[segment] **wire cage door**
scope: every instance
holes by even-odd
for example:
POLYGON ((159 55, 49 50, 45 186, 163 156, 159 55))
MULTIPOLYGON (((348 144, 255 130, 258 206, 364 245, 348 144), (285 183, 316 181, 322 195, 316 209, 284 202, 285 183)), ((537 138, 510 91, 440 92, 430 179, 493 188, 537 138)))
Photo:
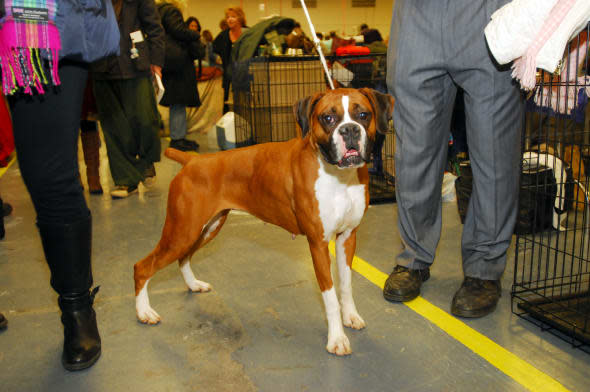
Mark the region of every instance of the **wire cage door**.
POLYGON ((543 71, 538 74, 536 87, 526 102, 526 130, 523 136, 523 153, 519 207, 518 213, 514 278, 512 289, 512 312, 590 353, 590 207, 589 203, 590 145, 590 106, 588 102, 590 94, 590 62, 588 56, 590 24, 567 46, 559 75, 543 71))
MULTIPOLYGON (((298 136, 293 109, 294 104, 301 99, 319 92, 325 91, 329 88, 319 56, 264 56, 233 64, 233 110, 235 114, 235 132, 236 146, 288 140, 298 136)), ((332 78, 337 87, 350 87, 355 88, 368 87, 383 92, 388 91, 385 85, 386 69, 386 54, 371 54, 359 56, 328 56, 328 61, 332 78)), ((386 135, 379 135, 373 149, 372 158, 369 164, 369 190, 372 204, 395 201, 395 173, 393 156, 395 140, 392 128, 386 135)))

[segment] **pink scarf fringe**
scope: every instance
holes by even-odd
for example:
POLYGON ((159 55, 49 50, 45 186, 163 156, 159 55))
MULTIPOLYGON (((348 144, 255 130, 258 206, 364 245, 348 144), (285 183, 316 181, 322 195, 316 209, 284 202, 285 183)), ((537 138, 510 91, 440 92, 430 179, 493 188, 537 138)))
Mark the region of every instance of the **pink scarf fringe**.
POLYGON ((32 56, 41 56, 41 51, 47 51, 50 63, 50 73, 49 78, 52 84, 59 85, 58 67, 59 51, 61 47, 59 32, 54 23, 49 23, 41 28, 27 28, 27 24, 7 19, 0 28, 0 60, 2 64, 2 82, 4 94, 9 95, 15 92, 18 88, 22 87, 25 93, 33 94, 33 86, 39 94, 44 94, 43 82, 40 78, 43 70, 32 56), (27 42, 21 42, 25 36, 27 42))
POLYGON ((574 5, 577 0, 558 0, 550 12, 549 16, 545 21, 539 33, 524 55, 515 60, 512 66, 512 77, 520 81, 521 86, 525 91, 529 91, 534 88, 536 80, 536 58, 538 53, 557 28, 574 5))

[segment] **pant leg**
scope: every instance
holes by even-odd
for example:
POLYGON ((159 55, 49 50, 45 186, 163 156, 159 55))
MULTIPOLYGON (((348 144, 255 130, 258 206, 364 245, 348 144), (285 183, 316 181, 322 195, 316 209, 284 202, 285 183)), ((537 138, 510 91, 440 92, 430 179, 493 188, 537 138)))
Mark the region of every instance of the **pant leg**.
POLYGON ((227 102, 229 98, 230 90, 231 79, 228 77, 226 77, 227 72, 228 71, 224 70, 224 74, 222 82, 222 86, 224 91, 223 100, 223 114, 229 112, 229 105, 225 103, 227 102))
POLYGON ((100 119, 104 134, 112 177, 116 185, 134 186, 144 179, 144 173, 153 162, 160 161, 160 142, 158 132, 159 126, 157 115, 154 110, 153 93, 147 77, 127 80, 94 80, 94 90, 100 119))
POLYGON ((94 92, 96 100, 97 108, 105 141, 110 170, 115 185, 130 186, 136 185, 142 180, 141 173, 135 168, 134 161, 136 160, 137 150, 136 144, 133 136, 132 127, 124 109, 119 80, 94 80, 94 92))
POLYGON ((451 71, 453 78, 465 91, 466 132, 473 175, 473 187, 462 235, 462 248, 463 268, 465 276, 494 280, 502 276, 506 263, 506 253, 515 226, 518 203, 521 143, 521 134, 524 118, 524 102, 518 86, 512 79, 509 67, 498 67, 490 55, 482 32, 492 13, 508 0, 454 0, 453 5, 457 8, 449 10, 456 16, 448 23, 454 27, 449 47, 450 56, 452 60, 451 71))
POLYGON ((184 139, 186 136, 187 125, 186 114, 186 106, 181 104, 171 104, 170 107, 169 121, 170 135, 170 139, 175 140, 184 139))
POLYGON ((138 78, 125 81, 124 85, 125 91, 123 95, 124 103, 128 116, 131 120, 138 147, 138 161, 136 161, 136 166, 142 173, 155 162, 159 162, 161 153, 161 145, 159 133, 159 116, 153 87, 149 77, 138 77, 138 78))
POLYGON ((22 178, 31 196, 37 215, 38 222, 53 224, 67 224, 88 218, 89 213, 79 178, 79 171, 77 159, 77 144, 81 113, 82 98, 88 72, 87 65, 61 60, 59 70, 61 85, 54 89, 49 87, 43 96, 20 95, 11 99, 11 106, 16 150, 22 178))
POLYGON ((400 234, 406 249, 397 257, 398 264, 414 268, 424 268, 433 262, 441 230, 441 188, 448 147, 450 123, 456 88, 447 72, 440 34, 443 13, 445 6, 438 1, 420 2, 409 0, 397 0, 391 25, 388 61, 387 83, 389 91, 395 97, 394 122, 396 137, 395 163, 396 169, 396 191, 400 234))

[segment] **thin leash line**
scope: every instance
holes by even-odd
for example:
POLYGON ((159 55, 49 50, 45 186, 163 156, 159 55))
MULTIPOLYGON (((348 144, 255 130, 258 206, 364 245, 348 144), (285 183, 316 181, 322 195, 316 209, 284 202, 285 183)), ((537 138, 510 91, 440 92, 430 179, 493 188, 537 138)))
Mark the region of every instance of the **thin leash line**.
POLYGON ((304 0, 300 0, 302 7, 309 25, 314 44, 319 55, 321 63, 322 63, 325 73, 330 85, 330 87, 333 91, 335 88, 327 64, 326 60, 323 53, 321 49, 320 41, 316 34, 315 29, 310 17, 304 0))

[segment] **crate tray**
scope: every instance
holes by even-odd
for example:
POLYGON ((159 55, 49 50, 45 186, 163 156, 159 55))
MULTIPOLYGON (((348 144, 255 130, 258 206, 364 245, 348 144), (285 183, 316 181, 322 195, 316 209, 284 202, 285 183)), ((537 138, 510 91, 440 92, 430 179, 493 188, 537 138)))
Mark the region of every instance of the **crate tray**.
POLYGON ((566 335, 576 339, 586 345, 590 345, 590 300, 589 293, 559 297, 555 297, 550 301, 546 299, 542 299, 520 302, 516 306, 526 312, 532 317, 542 322, 566 335), (576 308, 571 308, 567 303, 573 300, 577 301, 576 308))

